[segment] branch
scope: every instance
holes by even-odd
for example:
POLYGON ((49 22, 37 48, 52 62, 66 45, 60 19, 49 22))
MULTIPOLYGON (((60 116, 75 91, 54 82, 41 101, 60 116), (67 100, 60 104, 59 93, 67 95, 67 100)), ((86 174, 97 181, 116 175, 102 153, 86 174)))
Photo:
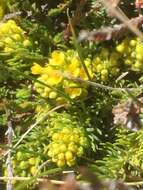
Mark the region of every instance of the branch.
POLYGON ((81 78, 77 77, 79 78, 77 78, 69 74, 65 73, 60 73, 61 75, 70 80, 81 83, 84 83, 95 88, 100 88, 102 89, 111 91, 114 90, 121 92, 125 92, 130 91, 128 92, 142 90, 143 88, 143 87, 131 88, 126 87, 124 88, 113 87, 105 85, 95 82, 87 80, 86 81, 81 78))
MULTIPOLYGON (((26 181, 31 180, 31 177, 21 177, 15 176, 17 177, 0 177, 0 181, 10 180, 11 181, 26 181)), ((51 180, 50 181, 50 182, 57 185, 61 185, 65 184, 65 181, 51 180)), ((36 180, 39 182, 41 182, 45 181, 45 178, 37 178, 36 180)))
POLYGON ((21 15, 22 12, 20 11, 18 12, 10 13, 5 15, 0 23, 1 24, 6 21, 13 18, 17 18, 20 14, 21 15))
MULTIPOLYGON (((124 182, 124 183, 119 181, 107 180, 103 182, 97 179, 97 184, 94 185, 94 184, 88 182, 80 181, 74 181, 75 183, 75 187, 82 190, 87 189, 92 189, 90 190, 96 189, 100 190, 104 188, 103 187, 109 190, 115 190, 117 187, 120 190, 132 190, 134 189, 127 186, 132 186, 143 185, 143 181, 137 182, 124 182)), ((66 181, 53 180, 49 180, 44 178, 37 178, 36 181, 39 182, 43 182, 47 181, 54 185, 58 185, 63 186, 68 185, 71 180, 72 179, 68 179, 71 177, 70 174, 66 180, 66 181)), ((0 177, 0 181, 8 180, 15 181, 26 181, 31 180, 31 177, 21 177, 15 176, 17 177, 0 177)))
POLYGON ((126 182, 125 185, 130 186, 138 186, 143 185, 143 181, 138 181, 136 182, 126 182))
MULTIPOLYGON (((10 148, 8 152, 6 161, 7 169, 8 177, 13 177, 13 168, 12 164, 11 155, 12 141, 14 134, 12 126, 12 122, 10 110, 9 110, 5 107, 6 114, 7 118, 7 122, 8 128, 5 134, 7 135, 8 143, 8 144, 10 148)), ((9 190, 12 190, 13 188, 13 186, 11 180, 8 180, 7 184, 7 188, 5 189, 9 190)))
POLYGON ((110 2, 106 0, 102 0, 103 5, 107 8, 106 9, 113 13, 113 15, 117 18, 122 22, 127 25, 127 26, 130 30, 131 31, 135 34, 143 41, 143 35, 141 31, 139 30, 137 26, 132 24, 133 23, 128 22, 130 21, 129 19, 124 13, 118 6, 116 7, 113 6, 110 2))
POLYGON ((110 40, 114 38, 119 38, 125 35, 126 35, 127 31, 128 33, 129 31, 128 25, 139 26, 141 26, 143 23, 143 16, 139 16, 139 17, 134 18, 125 23, 117 25, 116 25, 113 27, 105 27, 98 30, 94 30, 89 32, 90 31, 84 31, 84 30, 80 32, 78 40, 81 41, 85 40, 92 41, 100 41, 98 42, 110 40))

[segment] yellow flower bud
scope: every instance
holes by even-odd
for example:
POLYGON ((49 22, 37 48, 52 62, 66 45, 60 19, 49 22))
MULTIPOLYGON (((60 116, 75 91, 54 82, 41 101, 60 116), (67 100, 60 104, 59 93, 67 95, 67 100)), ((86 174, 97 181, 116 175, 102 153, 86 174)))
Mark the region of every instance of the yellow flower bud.
POLYGON ((31 69, 32 73, 33 74, 37 75, 38 74, 42 74, 43 73, 43 69, 39 64, 35 63, 34 63, 31 69))
POLYGON ((30 42, 31 41, 27 39, 23 41, 23 46, 25 47, 29 47, 33 44, 30 42))
POLYGON ((67 151, 65 154, 65 157, 67 161, 72 160, 73 159, 73 155, 71 151, 67 151))
POLYGON ((33 176, 36 175, 37 171, 37 167, 33 166, 30 168, 30 172, 33 176))
POLYGON ((58 160, 57 165, 59 167, 64 167, 65 165, 65 161, 63 160, 58 160))

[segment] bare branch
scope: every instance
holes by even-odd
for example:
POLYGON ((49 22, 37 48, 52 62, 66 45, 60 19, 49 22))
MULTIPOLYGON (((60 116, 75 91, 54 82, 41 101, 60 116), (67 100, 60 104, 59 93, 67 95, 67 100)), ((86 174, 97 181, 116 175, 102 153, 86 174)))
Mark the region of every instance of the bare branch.
POLYGON ((116 7, 113 6, 110 2, 106 0, 102 0, 103 5, 108 9, 106 10, 108 10, 113 13, 113 15, 117 18, 122 22, 127 25, 128 28, 135 34, 143 41, 143 35, 141 31, 139 30, 137 26, 132 24, 133 23, 130 23, 128 18, 124 13, 118 6, 116 7))
POLYGON ((95 88, 100 88, 106 90, 113 91, 111 90, 121 91, 119 92, 135 91, 142 90, 143 88, 143 87, 131 88, 126 88, 128 87, 123 88, 113 87, 102 84, 92 81, 86 80, 86 81, 81 78, 72 76, 72 75, 65 73, 60 73, 61 75, 70 80, 81 83, 84 83, 95 88))
POLYGON ((128 25, 139 26, 143 24, 143 16, 139 16, 139 17, 134 18, 125 23, 117 25, 116 25, 113 27, 105 27, 98 30, 94 30, 89 32, 88 31, 84 31, 84 30, 80 32, 78 40, 81 41, 85 40, 92 41, 105 41, 110 40, 114 38, 119 38, 127 34, 128 31, 129 33, 128 25))
MULTIPOLYGON (((8 143, 8 145, 10 148, 8 152, 6 161, 7 169, 8 177, 13 177, 13 168, 12 164, 11 155, 12 141, 14 134, 12 126, 11 114, 9 109, 5 108, 6 111, 7 121, 8 128, 5 134, 7 135, 8 143)), ((8 180, 7 184, 7 188, 5 189, 9 190, 12 190, 13 188, 12 181, 10 180, 8 180)))

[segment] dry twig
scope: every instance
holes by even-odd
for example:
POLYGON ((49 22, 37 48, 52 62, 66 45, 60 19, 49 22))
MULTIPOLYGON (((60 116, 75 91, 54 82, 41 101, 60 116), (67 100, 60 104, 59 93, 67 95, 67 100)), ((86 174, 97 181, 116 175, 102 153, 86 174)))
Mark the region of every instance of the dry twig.
POLYGON ((139 16, 139 17, 134 18, 130 20, 125 23, 117 25, 116 25, 113 27, 105 27, 98 30, 94 30, 90 32, 86 31, 84 31, 84 30, 80 32, 78 40, 81 41, 85 40, 92 41, 105 41, 110 40, 114 38, 119 38, 125 35, 126 35, 129 30, 128 29, 128 25, 139 26, 143 24, 143 16, 139 16))
POLYGON ((110 2, 106 0, 102 0, 103 5, 108 9, 106 10, 108 10, 114 14, 116 18, 117 18, 122 22, 135 34, 143 41, 143 35, 141 31, 139 30, 137 26, 132 24, 133 23, 130 23, 128 18, 122 11, 118 6, 116 7, 113 6, 110 2))
MULTIPOLYGON (((7 118, 7 122, 8 128, 5 134, 7 135, 8 143, 8 145, 10 148, 8 152, 6 161, 7 169, 8 177, 13 177, 13 169, 12 164, 11 155, 12 141, 14 133, 12 126, 12 123, 10 110, 5 107, 6 114, 7 118)), ((11 180, 8 180, 7 185, 7 190, 12 190, 13 188, 13 186, 11 180)))
POLYGON ((131 88, 126 87, 122 88, 117 87, 113 87, 102 84, 92 81, 86 80, 86 81, 81 78, 72 76, 72 75, 65 73, 60 73, 61 75, 70 80, 81 83, 84 83, 95 88, 100 88, 106 90, 112 91, 115 90, 121 92, 125 92, 129 91, 130 92, 134 91, 136 92, 143 89, 143 87, 131 88))

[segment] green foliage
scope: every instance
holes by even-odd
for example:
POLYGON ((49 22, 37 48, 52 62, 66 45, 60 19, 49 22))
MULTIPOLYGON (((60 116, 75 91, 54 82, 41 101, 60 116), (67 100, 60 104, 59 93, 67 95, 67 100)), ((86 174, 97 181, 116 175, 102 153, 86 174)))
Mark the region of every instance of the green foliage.
POLYGON ((142 150, 142 131, 140 131, 136 133, 131 133, 126 130, 120 130, 120 131, 117 136, 116 139, 115 143, 111 144, 112 143, 107 143, 105 144, 103 149, 107 149, 107 155, 101 160, 97 160, 95 165, 92 166, 92 168, 99 176, 103 178, 122 179, 127 181, 136 176, 141 176, 142 174, 142 159, 143 155, 142 150))

